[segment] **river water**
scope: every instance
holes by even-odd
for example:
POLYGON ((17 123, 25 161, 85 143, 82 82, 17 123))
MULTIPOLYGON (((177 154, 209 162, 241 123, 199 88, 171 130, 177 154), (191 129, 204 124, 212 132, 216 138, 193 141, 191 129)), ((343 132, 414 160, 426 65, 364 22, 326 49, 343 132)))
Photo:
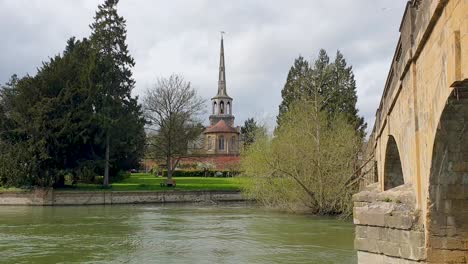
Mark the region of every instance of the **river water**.
POLYGON ((217 205, 189 205, 146 205, 67 207, 0 207, 0 263, 169 263, 289 263, 356 263, 356 254, 353 248, 353 227, 351 223, 332 219, 282 213, 243 204, 217 205))

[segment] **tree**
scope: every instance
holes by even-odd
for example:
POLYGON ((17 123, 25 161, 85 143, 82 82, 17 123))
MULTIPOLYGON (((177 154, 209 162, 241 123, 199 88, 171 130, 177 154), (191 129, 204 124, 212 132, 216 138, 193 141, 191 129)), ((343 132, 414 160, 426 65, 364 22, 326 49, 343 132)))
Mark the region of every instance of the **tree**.
POLYGON ((335 115, 342 115, 346 116, 348 121, 354 126, 357 134, 364 140, 367 125, 362 117, 358 116, 358 110, 356 106, 357 101, 356 84, 351 66, 347 66, 345 59, 341 52, 337 51, 336 57, 333 63, 330 63, 330 59, 325 50, 321 49, 317 58, 310 68, 309 63, 301 57, 298 58, 289 72, 287 81, 282 91, 283 100, 280 105, 280 111, 277 120, 277 126, 280 127, 282 116, 289 110, 288 106, 301 99, 309 100, 313 97, 315 92, 319 94, 322 101, 320 110, 325 111, 331 118, 335 115))
POLYGON ((182 76, 176 75, 172 75, 168 78, 163 78, 159 79, 155 86, 147 91, 143 101, 145 114, 150 124, 149 130, 153 132, 148 135, 149 148, 148 151, 150 156, 158 160, 165 159, 168 173, 168 181, 172 180, 172 176, 181 158, 187 155, 189 142, 196 140, 204 129, 199 119, 205 108, 205 102, 202 98, 198 96, 196 90, 192 88, 190 83, 184 80, 182 76))
POLYGON ((8 182, 22 182, 19 176, 28 174, 27 180, 21 184, 47 187, 54 185, 62 185, 65 173, 75 173, 81 162, 94 159, 93 148, 94 129, 91 123, 92 117, 92 107, 89 93, 91 86, 88 74, 93 57, 89 41, 85 39, 80 42, 71 37, 63 54, 57 56, 42 64, 35 77, 27 76, 20 79, 14 76, 11 82, 1 89, 4 117, 0 125, 1 140, 6 145, 5 149, 10 151, 11 157, 21 157, 21 159, 12 162, 13 166, 29 168, 27 172, 9 176, 18 178, 8 182), (20 156, 14 153, 19 147, 23 150, 20 156))
POLYGON ((99 123, 101 128, 105 146, 104 186, 108 186, 109 182, 109 174, 111 159, 111 146, 131 140, 128 136, 127 130, 132 130, 137 134, 142 135, 144 122, 141 118, 141 108, 137 101, 137 98, 131 97, 131 92, 134 87, 135 83, 132 77, 132 68, 135 64, 126 44, 126 22, 124 18, 118 15, 117 10, 118 0, 106 0, 103 5, 99 5, 96 14, 94 18, 95 22, 91 25, 92 33, 90 38, 93 48, 97 54, 97 59, 95 75, 93 79, 96 83, 96 95, 93 104, 96 119, 99 123))
POLYGON ((309 63, 300 55, 294 62, 293 66, 290 69, 288 74, 286 83, 282 89, 281 94, 283 99, 279 107, 279 113, 277 117, 277 123, 280 127, 282 116, 289 110, 289 106, 297 100, 302 96, 306 88, 305 87, 307 83, 307 78, 310 73, 309 63))
MULTIPOLYGON (((72 38, 68 41, 64 52, 43 63, 35 77, 27 76, 21 79, 14 75, 11 81, 0 89, 0 141, 2 145, 3 175, 3 182, 11 186, 36 186, 47 187, 64 185, 64 175, 71 174, 77 179, 102 173, 102 159, 106 149, 102 135, 102 126, 96 111, 96 105, 104 96, 98 86, 99 80, 97 54, 88 39, 78 40, 72 38)), ((144 136, 142 112, 128 110, 127 115, 121 115, 115 125, 117 131, 121 131, 114 141, 112 168, 116 171, 128 169, 138 163, 143 151, 145 136, 144 136)))
POLYGON ((317 111, 321 106, 323 99, 316 93, 315 99, 297 101, 290 106, 289 110, 283 117, 281 126, 272 140, 266 136, 258 137, 256 142, 249 147, 242 157, 242 169, 245 175, 251 179, 245 186, 247 194, 264 204, 291 210, 304 210, 318 214, 342 214, 348 216, 352 213, 352 205, 351 196, 357 188, 349 183, 353 180, 354 170, 353 163, 355 155, 359 149, 359 139, 353 128, 343 116, 336 115, 331 119, 325 111, 317 111))
POLYGON ((331 88, 334 94, 334 102, 330 106, 330 112, 337 113, 341 113, 345 114, 350 124, 354 125, 355 129, 363 140, 365 136, 365 130, 368 124, 364 122, 364 118, 358 115, 358 110, 356 107, 357 100, 356 83, 352 69, 352 66, 347 66, 346 60, 341 52, 337 50, 335 60, 332 66, 332 75, 331 88))
POLYGON ((258 133, 265 133, 266 135, 266 129, 262 126, 258 125, 254 118, 248 118, 241 127, 241 134, 244 145, 244 147, 246 147, 254 143, 256 139, 258 133))

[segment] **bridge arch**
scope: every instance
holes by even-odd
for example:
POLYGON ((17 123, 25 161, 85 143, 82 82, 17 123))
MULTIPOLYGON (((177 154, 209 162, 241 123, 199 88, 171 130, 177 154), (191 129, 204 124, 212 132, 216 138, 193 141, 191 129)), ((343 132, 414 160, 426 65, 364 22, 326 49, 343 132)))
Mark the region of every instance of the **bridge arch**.
POLYGON ((468 98, 463 99, 449 98, 439 121, 434 141, 429 179, 428 216, 427 230, 428 246, 428 261, 435 260, 442 261, 446 263, 458 263, 455 258, 461 259, 466 253, 468 242, 468 98))
POLYGON ((395 138, 391 135, 389 135, 385 155, 384 172, 383 176, 384 178, 384 191, 404 184, 403 170, 402 169, 400 154, 398 148, 395 138))

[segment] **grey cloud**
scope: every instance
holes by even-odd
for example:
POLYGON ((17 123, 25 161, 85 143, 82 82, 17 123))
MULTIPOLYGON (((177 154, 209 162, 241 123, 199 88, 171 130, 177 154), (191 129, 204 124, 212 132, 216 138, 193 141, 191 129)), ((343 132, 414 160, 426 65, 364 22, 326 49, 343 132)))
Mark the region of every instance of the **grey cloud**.
MULTIPOLYGON (((219 44, 219 30, 227 31, 225 42, 228 92, 234 99, 234 109, 237 119, 237 124, 241 124, 247 117, 254 116, 273 126, 281 97, 280 92, 285 82, 288 70, 296 57, 300 54, 310 60, 314 59, 320 48, 325 48, 332 58, 338 48, 343 52, 349 64, 353 66, 357 81, 360 112, 371 125, 383 87, 398 36, 398 28, 406 1, 384 0, 377 1, 369 0, 274 1, 260 0, 220 1, 198 0, 184 1, 120 0, 119 12, 127 19, 129 48, 137 63, 134 72, 137 85, 134 93, 140 95, 155 82, 156 78, 174 73, 181 73, 197 88, 202 96, 208 99, 216 93, 219 44)), ((0 83, 5 83, 11 74, 33 74, 42 61, 62 51, 69 36, 85 37, 90 34, 89 26, 98 4, 103 1, 93 0, 0 0, 0 83)))

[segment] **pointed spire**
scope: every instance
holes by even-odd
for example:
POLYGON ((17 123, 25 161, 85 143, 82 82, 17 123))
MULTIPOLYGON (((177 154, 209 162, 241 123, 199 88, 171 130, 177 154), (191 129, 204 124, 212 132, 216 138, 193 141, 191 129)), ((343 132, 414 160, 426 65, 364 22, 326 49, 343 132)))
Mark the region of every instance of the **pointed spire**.
POLYGON ((221 31, 221 42, 220 57, 219 76, 218 87, 218 91, 217 96, 227 96, 226 87, 225 65, 224 53, 224 49, 223 38, 224 31, 221 31))

